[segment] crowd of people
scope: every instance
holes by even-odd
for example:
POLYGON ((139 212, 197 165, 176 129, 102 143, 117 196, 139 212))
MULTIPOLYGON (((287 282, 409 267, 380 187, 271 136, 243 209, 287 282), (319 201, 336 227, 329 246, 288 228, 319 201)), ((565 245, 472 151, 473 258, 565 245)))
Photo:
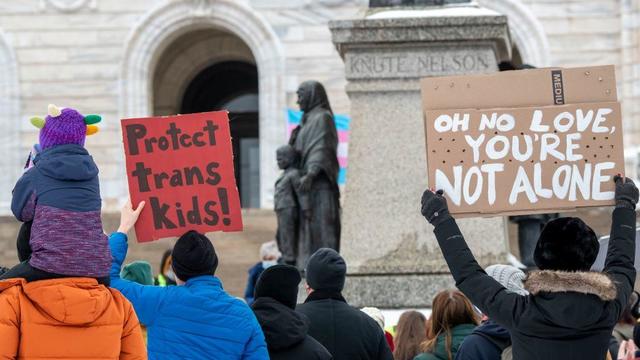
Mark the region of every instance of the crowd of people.
POLYGON ((429 315, 413 310, 403 313, 394 329, 385 329, 384 315, 376 308, 356 309, 343 296, 348 265, 339 253, 329 248, 318 249, 308 259, 303 273, 283 260, 275 242, 266 243, 260 250, 261 261, 251 269, 244 300, 227 294, 215 273, 219 265, 217 253, 209 238, 195 231, 186 231, 162 258, 158 275, 154 280, 150 263, 135 260, 124 266, 128 248, 128 235, 146 204, 124 205, 118 229, 106 237, 101 224, 98 169, 83 145, 86 136, 100 119, 95 115, 84 116, 74 109, 50 107, 48 117, 31 121, 40 128, 40 141, 13 193, 12 212, 22 224, 18 237, 19 264, 11 269, 3 268, 0 277, 0 359, 384 359, 409 360, 570 359, 635 359, 640 337, 638 325, 640 296, 633 292, 636 275, 634 264, 637 188, 631 180, 615 176, 615 209, 612 215, 611 237, 604 272, 589 271, 600 248, 595 233, 580 218, 557 218, 546 224, 533 254, 538 269, 525 271, 511 266, 498 264, 482 269, 476 261, 447 206, 445 194, 428 190, 423 193, 421 213, 432 226, 443 254, 458 289, 443 289, 434 296, 429 315), (298 303, 300 284, 304 283, 305 301, 298 303))

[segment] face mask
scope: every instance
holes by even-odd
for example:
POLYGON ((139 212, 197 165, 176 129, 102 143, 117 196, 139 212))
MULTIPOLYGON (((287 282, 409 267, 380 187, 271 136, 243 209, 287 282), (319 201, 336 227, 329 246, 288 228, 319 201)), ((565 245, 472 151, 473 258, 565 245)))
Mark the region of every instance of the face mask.
POLYGON ((175 274, 171 268, 169 268, 167 272, 166 271, 165 276, 169 279, 173 281, 177 281, 175 279, 175 274))
POLYGON ((275 260, 263 260, 262 263, 263 269, 266 269, 277 264, 277 261, 275 260))

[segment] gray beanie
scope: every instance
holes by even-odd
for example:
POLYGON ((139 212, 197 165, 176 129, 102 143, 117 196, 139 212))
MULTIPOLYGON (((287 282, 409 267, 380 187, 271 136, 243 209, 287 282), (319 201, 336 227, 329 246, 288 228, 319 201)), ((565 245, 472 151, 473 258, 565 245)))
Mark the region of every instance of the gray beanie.
POLYGON ((507 291, 521 295, 528 295, 528 291, 524 289, 523 281, 525 280, 526 276, 523 271, 515 267, 508 265, 502 265, 499 264, 495 265, 491 265, 485 269, 486 273, 497 281, 508 290, 507 291))

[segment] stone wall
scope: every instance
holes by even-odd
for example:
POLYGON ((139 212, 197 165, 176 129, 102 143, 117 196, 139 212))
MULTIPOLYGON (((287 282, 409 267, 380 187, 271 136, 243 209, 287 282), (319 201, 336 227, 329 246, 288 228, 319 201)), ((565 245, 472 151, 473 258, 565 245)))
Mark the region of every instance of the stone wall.
MULTIPOLYGON (((126 194, 126 184, 123 178, 121 138, 118 119, 122 116, 123 88, 128 85, 122 79, 124 57, 134 28, 147 14, 161 6, 181 2, 205 9, 213 4, 231 0, 211 0, 206 1, 186 0, 93 0, 72 2, 57 0, 1 0, 0 5, 0 63, 6 74, 0 71, 0 84, 2 84, 0 120, 4 131, 0 136, 6 155, 0 162, 0 168, 5 176, 0 183, 4 192, 0 197, 0 213, 8 214, 8 191, 19 175, 19 169, 30 148, 37 140, 37 131, 28 124, 28 117, 45 112, 48 103, 77 107, 83 111, 102 114, 104 120, 100 127, 100 133, 87 141, 87 146, 101 169, 101 185, 107 211, 117 210, 118 201, 126 194), (12 82, 11 75, 14 68, 17 79, 12 82), (3 34, 7 55, 3 54, 3 34), (64 7, 66 3, 78 6, 64 7)), ((354 16, 367 5, 365 0, 337 2, 255 1, 232 0, 238 6, 253 6, 253 11, 273 29, 281 44, 284 67, 280 86, 270 87, 275 92, 282 92, 285 98, 280 107, 270 113, 283 125, 277 130, 278 143, 286 141, 284 128, 286 106, 295 107, 295 91, 299 82, 312 78, 325 82, 336 113, 347 113, 349 107, 344 88, 343 65, 333 47, 326 24, 329 19, 354 16)), ((274 160, 271 168, 262 172, 272 174, 263 188, 269 188, 277 171, 274 160)), ((281 95, 264 93, 260 96, 270 101, 281 95)), ((209 47, 214 57, 219 47, 209 47)), ((268 200, 263 206, 270 207, 268 200)))
MULTIPOLYGON (((94 155, 101 169, 102 190, 107 210, 112 211, 126 192, 122 169, 122 152, 118 121, 130 94, 122 91, 129 85, 123 67, 135 29, 148 14, 170 4, 187 3, 207 17, 207 7, 228 1, 253 11, 276 35, 281 58, 278 84, 263 88, 273 93, 261 93, 269 109, 269 118, 274 123, 285 122, 284 107, 296 107, 295 91, 299 83, 308 79, 317 79, 326 85, 335 113, 349 113, 349 102, 345 92, 344 66, 331 42, 327 22, 332 19, 361 17, 367 7, 367 0, 334 1, 282 0, 100 0, 69 1, 55 0, 0 0, 0 84, 3 92, 0 96, 0 122, 3 127, 0 150, 6 154, 0 162, 0 170, 5 175, 0 182, 2 189, 8 189, 19 174, 19 168, 32 144, 37 140, 35 131, 26 120, 31 115, 44 113, 47 103, 76 106, 83 111, 101 113, 105 120, 98 135, 88 139, 88 148, 94 155)), ((526 59, 536 65, 573 66, 591 64, 616 64, 625 114, 625 121, 632 136, 627 136, 628 145, 640 144, 635 135, 640 129, 640 66, 638 1, 629 0, 479 0, 482 4, 509 16, 514 40, 526 59)), ((262 187, 264 192, 269 192, 271 178, 277 173, 274 164, 260 169, 268 177, 262 187)), ((270 130, 273 144, 285 139, 286 134, 283 126, 270 130)), ((0 213, 7 213, 8 190, 0 193, 0 213)), ((265 194, 262 205, 269 208, 270 194, 265 194)), ((264 162, 270 164, 272 156, 265 150, 264 162)), ((224 52, 224 48, 212 47, 211 51, 224 52)), ((150 69, 134 69, 142 74, 150 69)), ((265 84, 274 80, 261 78, 265 84)), ((238 29, 247 25, 237 22, 238 29)), ((151 74, 145 74, 152 83, 151 74)))

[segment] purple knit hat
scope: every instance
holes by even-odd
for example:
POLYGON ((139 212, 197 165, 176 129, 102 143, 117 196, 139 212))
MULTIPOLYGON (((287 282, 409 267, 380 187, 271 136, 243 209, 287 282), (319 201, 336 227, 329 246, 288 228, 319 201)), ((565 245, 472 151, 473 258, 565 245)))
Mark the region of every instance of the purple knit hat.
POLYGON ((58 145, 73 144, 84 146, 86 136, 96 132, 98 128, 92 125, 100 121, 100 117, 96 115, 89 115, 85 117, 76 110, 71 108, 66 108, 60 109, 53 105, 49 105, 48 114, 45 119, 39 118, 32 118, 30 122, 40 129, 39 140, 42 151, 58 145))

